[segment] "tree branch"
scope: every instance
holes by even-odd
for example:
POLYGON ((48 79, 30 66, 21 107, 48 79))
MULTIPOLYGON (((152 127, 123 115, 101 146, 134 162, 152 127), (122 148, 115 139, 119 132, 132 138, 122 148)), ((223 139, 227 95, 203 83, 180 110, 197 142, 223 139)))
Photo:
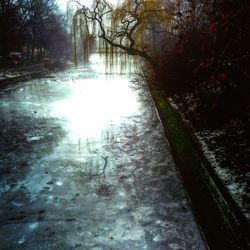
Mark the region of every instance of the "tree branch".
POLYGON ((125 51, 128 55, 139 56, 155 67, 159 66, 158 65, 153 58, 143 49, 136 47, 136 41, 134 37, 136 32, 142 23, 143 17, 147 11, 144 4, 137 0, 134 1, 135 7, 133 11, 124 9, 122 17, 118 16, 118 24, 113 27, 105 27, 105 21, 110 22, 114 15, 114 11, 110 5, 108 4, 106 0, 96 0, 94 6, 92 10, 84 6, 76 12, 75 16, 82 14, 87 19, 98 24, 99 30, 99 38, 103 39, 107 44, 125 51), (128 44, 125 43, 125 39, 127 40, 128 44), (142 9, 139 11, 140 7, 142 9))

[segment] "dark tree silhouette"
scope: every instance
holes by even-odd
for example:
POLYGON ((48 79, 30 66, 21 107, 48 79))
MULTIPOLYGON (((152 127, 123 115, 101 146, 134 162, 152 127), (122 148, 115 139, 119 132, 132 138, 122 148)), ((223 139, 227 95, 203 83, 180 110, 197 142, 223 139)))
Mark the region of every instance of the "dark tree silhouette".
POLYGON ((1 34, 0 39, 0 55, 7 58, 10 51, 16 50, 19 51, 25 51, 27 59, 33 60, 35 56, 35 52, 41 57, 46 54, 57 53, 62 51, 61 47, 64 42, 65 45, 67 38, 67 33, 65 27, 65 23, 63 15, 59 11, 58 7, 55 2, 55 0, 2 0, 0 7, 0 30, 1 34))

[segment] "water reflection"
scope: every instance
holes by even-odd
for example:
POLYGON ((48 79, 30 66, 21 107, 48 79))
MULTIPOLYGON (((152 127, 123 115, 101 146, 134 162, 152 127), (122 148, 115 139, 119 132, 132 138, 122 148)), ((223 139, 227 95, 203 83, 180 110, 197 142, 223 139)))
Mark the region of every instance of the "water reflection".
POLYGON ((129 74, 137 72, 138 68, 140 64, 138 60, 134 57, 126 54, 117 54, 112 56, 108 56, 103 53, 104 54, 92 54, 89 61, 90 61, 90 65, 91 69, 95 71, 95 72, 109 74, 129 74))
POLYGON ((53 103, 52 112, 52 117, 61 117, 67 120, 68 132, 74 137, 86 138, 90 137, 96 139, 102 135, 102 132, 108 124, 118 124, 121 122, 122 118, 136 114, 139 110, 139 105, 135 94, 129 87, 129 78, 123 77, 107 78, 104 76, 96 79, 77 80, 73 82, 69 82, 72 91, 68 97, 60 101, 53 103))
POLYGON ((199 230, 196 226, 183 191, 164 137, 164 132, 151 102, 145 103, 145 92, 130 90, 130 74, 121 74, 107 75, 93 70, 91 66, 55 73, 53 78, 46 78, 26 82, 11 86, 0 94, 2 103, 0 110, 5 122, 0 123, 5 129, 3 137, 5 144, 9 134, 16 139, 16 148, 10 148, 13 139, 7 141, 9 145, 0 157, 0 168, 9 164, 14 174, 4 170, 9 189, 5 188, 0 195, 0 235, 1 249, 129 249, 171 249, 170 244, 179 249, 204 249, 199 230), (150 104, 151 108, 144 108, 150 104))

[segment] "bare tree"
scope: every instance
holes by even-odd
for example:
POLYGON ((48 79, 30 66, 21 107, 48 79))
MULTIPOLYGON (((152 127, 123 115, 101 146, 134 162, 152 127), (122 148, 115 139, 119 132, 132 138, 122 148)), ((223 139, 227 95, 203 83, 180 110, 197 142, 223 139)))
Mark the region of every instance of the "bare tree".
POLYGON ((156 33, 161 34, 168 31, 171 19, 169 8, 165 1, 149 0, 127 0, 121 5, 115 8, 105 0, 95 0, 92 9, 82 5, 77 1, 73 1, 78 4, 78 9, 73 18, 73 24, 76 24, 80 16, 85 25, 82 26, 85 30, 86 37, 94 34, 105 42, 105 45, 126 52, 128 55, 139 56, 149 62, 152 66, 157 67, 158 65, 155 55, 155 46, 153 46, 156 33))

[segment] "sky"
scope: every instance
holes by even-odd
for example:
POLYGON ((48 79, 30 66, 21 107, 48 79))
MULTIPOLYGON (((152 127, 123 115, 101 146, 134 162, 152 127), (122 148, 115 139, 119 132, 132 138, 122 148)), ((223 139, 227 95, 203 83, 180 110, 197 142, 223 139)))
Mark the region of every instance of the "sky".
MULTIPOLYGON (((66 11, 67 4, 68 0, 56 0, 56 1, 58 5, 62 11, 66 11)), ((81 1, 84 5, 89 6, 90 6, 92 2, 92 0, 80 0, 80 3, 81 1)), ((108 2, 115 4, 120 0, 108 0, 108 2)))

